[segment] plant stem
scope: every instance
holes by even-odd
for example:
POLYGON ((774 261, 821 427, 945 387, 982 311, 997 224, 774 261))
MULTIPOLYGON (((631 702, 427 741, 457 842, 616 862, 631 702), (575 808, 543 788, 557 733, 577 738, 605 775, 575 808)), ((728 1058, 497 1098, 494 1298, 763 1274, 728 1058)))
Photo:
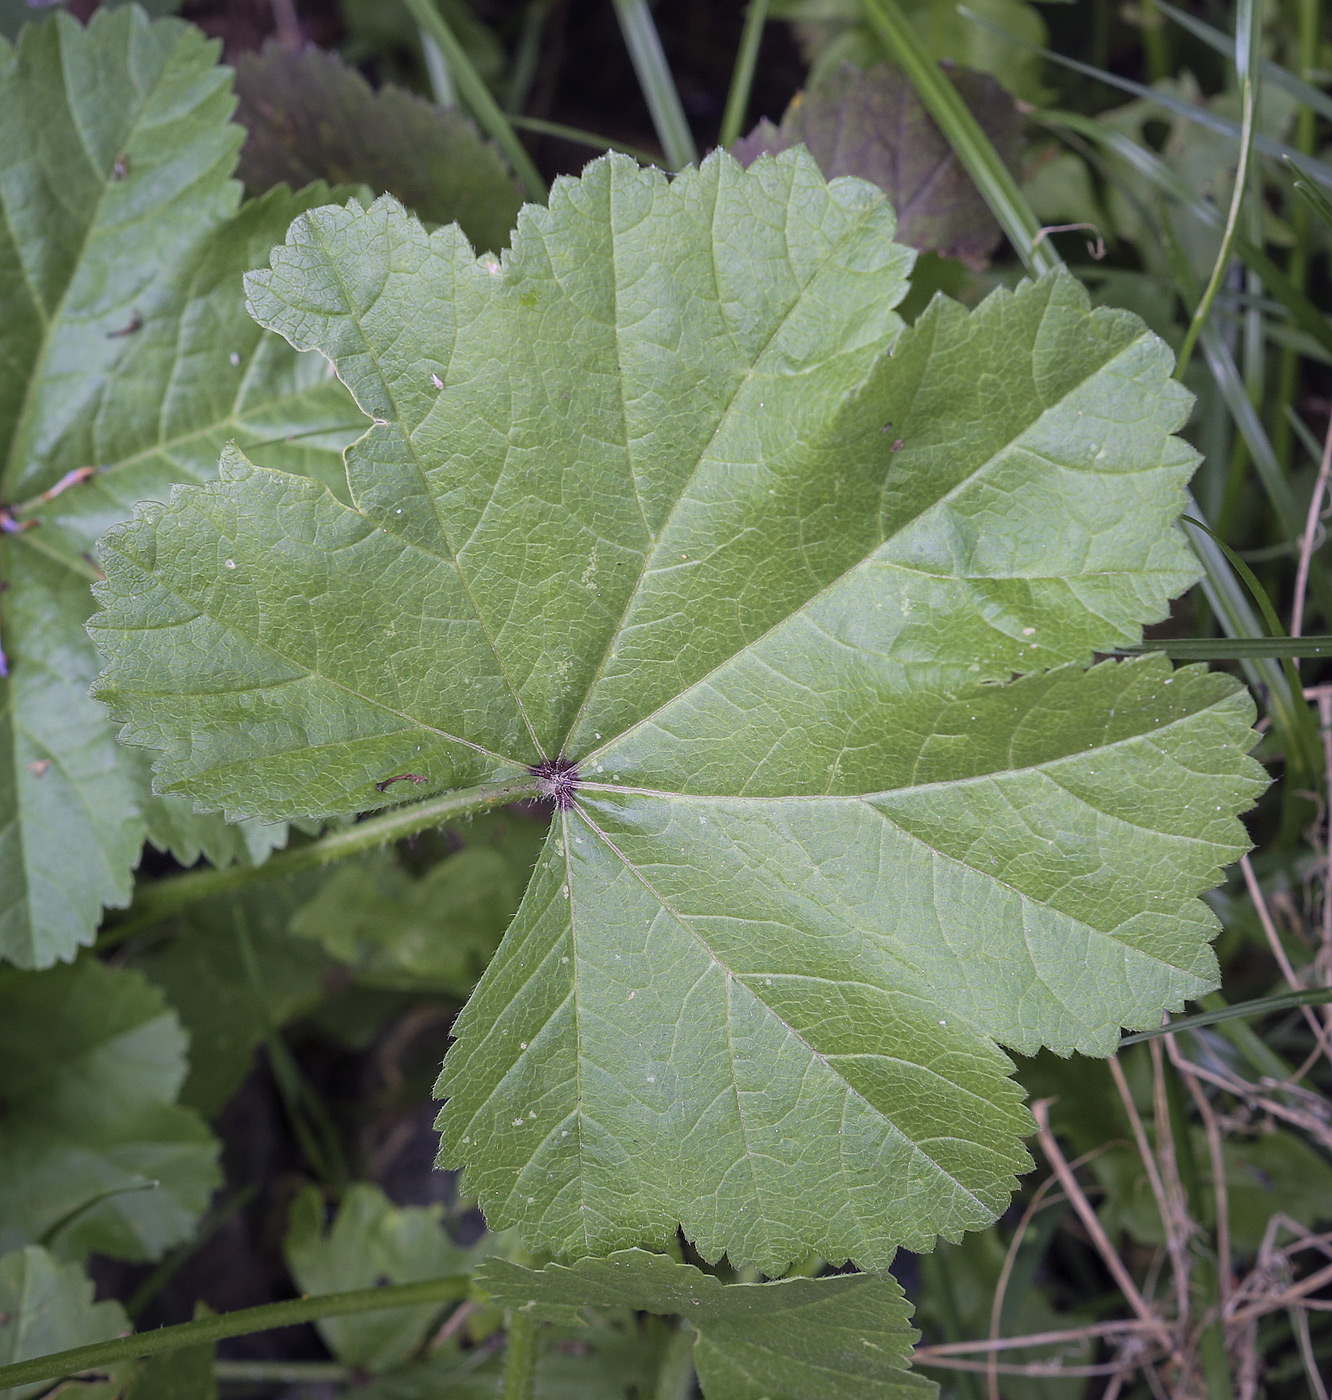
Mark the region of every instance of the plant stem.
POLYGON ((126 916, 98 939, 98 948, 113 946, 195 904, 255 883, 284 878, 332 863, 480 811, 538 796, 537 779, 525 777, 450 792, 433 800, 400 808, 299 846, 288 848, 256 867, 234 865, 226 868, 192 871, 143 886, 126 916))
POLYGON ((1163 16, 1153 0, 1140 0, 1141 30, 1144 53, 1147 60, 1149 80, 1154 83, 1171 74, 1171 63, 1163 16))
POLYGON ((749 106, 759 46, 768 15, 769 0, 749 0, 741 38, 718 140, 719 147, 728 148, 741 136, 749 106))
POLYGON ((951 81, 930 57, 896 0, 861 0, 862 14, 890 59, 900 67, 982 194, 995 217, 1029 272, 1036 276, 1056 270, 1062 261, 1048 238, 1040 238, 1040 226, 1025 195, 951 81))
POLYGON ((692 1329, 680 1324, 673 1333, 664 1353, 660 1364, 654 1396, 654 1400, 689 1400, 693 1393, 695 1370, 693 1353, 696 1335, 692 1329))
POLYGON ((536 1366, 539 1348, 539 1324, 527 1314, 513 1312, 510 1317, 507 1333, 503 1393, 503 1400, 534 1400, 535 1392, 536 1366))
POLYGON ((531 199, 544 203, 548 193, 545 184, 510 123, 471 62, 465 50, 431 0, 403 0, 419 28, 436 43, 443 56, 450 76, 459 94, 478 123, 499 146, 531 199))
POLYGON ((1208 284, 1197 306, 1180 350, 1175 373, 1182 380, 1193 351, 1229 265, 1244 200, 1248 192, 1249 171, 1254 142, 1258 84, 1257 68, 1261 53, 1261 26, 1260 7, 1251 0, 1238 0, 1235 45, 1235 63, 1242 101, 1240 150, 1233 191, 1222 239, 1208 284))
POLYGON ((457 1302, 466 1296, 471 1278, 464 1273, 429 1280, 288 1300, 213 1316, 144 1333, 88 1345, 0 1366, 0 1390, 70 1376, 85 1371, 233 1337, 306 1323, 324 1317, 385 1310, 390 1308, 457 1302))
POLYGON ((213 1362, 213 1375, 217 1381, 255 1384, 274 1383, 298 1385, 310 1385, 320 1383, 344 1383, 352 1379, 352 1373, 348 1368, 337 1363, 301 1361, 222 1361, 213 1362))

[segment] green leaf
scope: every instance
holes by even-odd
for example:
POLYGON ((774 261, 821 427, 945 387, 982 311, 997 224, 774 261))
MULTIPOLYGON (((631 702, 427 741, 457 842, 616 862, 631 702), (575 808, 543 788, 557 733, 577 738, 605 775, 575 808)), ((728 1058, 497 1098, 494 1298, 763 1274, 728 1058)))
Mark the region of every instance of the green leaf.
MULTIPOLYGON (((1238 1250, 1257 1252, 1273 1216, 1282 1216, 1312 1230, 1332 1218, 1332 1170, 1317 1152, 1293 1134, 1277 1129, 1265 1136, 1224 1140, 1223 1149, 1231 1238, 1238 1250)), ((1099 1210, 1109 1232, 1127 1231, 1137 1242, 1158 1248, 1165 1240, 1160 1214, 1140 1157, 1127 1147, 1114 1147, 1097 1155, 1092 1169, 1106 1194, 1099 1210)), ((1192 1129, 1190 1146, 1203 1182, 1198 1204, 1199 1221, 1206 1230, 1215 1229, 1215 1200, 1205 1136, 1200 1129, 1192 1129)))
POLYGON ((723 153, 673 180, 610 156, 524 214, 505 259, 474 259, 456 231, 426 232, 393 202, 306 214, 249 289, 257 316, 332 358, 374 424, 348 456, 351 509, 315 485, 228 457, 218 484, 180 490, 105 537, 96 636, 112 662, 99 686, 131 742, 157 748, 160 786, 241 817, 383 805, 407 772, 440 789, 535 771, 563 802, 514 924, 458 1022, 443 1080, 443 1163, 463 1167, 494 1228, 519 1225, 531 1247, 581 1254, 673 1239, 678 1221, 704 1254, 777 1272, 811 1251, 872 1266, 989 1222, 1007 1201, 1029 1121, 999 1045, 1109 1054, 1122 1026, 1145 1027, 1215 984, 1211 913, 1195 899, 1246 846, 1235 816, 1265 781, 1247 756, 1253 705, 1233 680, 1152 657, 1084 669, 1092 653, 1134 644, 1199 570, 1175 522, 1196 455, 1172 435, 1188 408, 1165 347, 1131 314, 1095 309, 1067 274, 992 295, 974 313, 939 298, 907 332, 893 311, 911 265, 880 192, 859 180, 824 183, 808 153, 792 151, 743 171, 723 153))
MULTIPOLYGON (((444 1229, 438 1208, 395 1207, 377 1186, 357 1182, 348 1189, 331 1227, 325 1231, 323 1197, 315 1188, 307 1188, 294 1199, 284 1250, 290 1269, 302 1293, 313 1294, 423 1280, 467 1271, 473 1260, 473 1253, 454 1244, 444 1229)), ((402 1363, 417 1349, 440 1314, 439 1305, 427 1304, 320 1320, 317 1327, 328 1346, 342 1363, 381 1372, 402 1363)))
MULTIPOLYGON (((111 1338, 129 1330, 129 1323, 119 1303, 110 1300, 94 1303, 94 1287, 78 1263, 62 1263, 42 1248, 30 1246, 0 1256, 0 1366, 111 1338)), ((0 1390, 0 1400, 22 1400, 49 1390, 50 1382, 39 1382, 0 1390)), ((80 1393, 91 1396, 105 1394, 105 1388, 80 1389, 80 1393)))
MULTIPOLYGON (((0 36, 15 37, 23 26, 41 17, 53 7, 66 5, 69 0, 0 0, 0 36)), ((174 13, 181 7, 182 0, 131 0, 150 15, 156 17, 174 13)), ((102 0, 102 8, 111 8, 130 2, 130 0, 102 0)))
POLYGON ((324 978, 333 966, 316 946, 287 934, 289 918, 318 891, 324 875, 308 872, 282 882, 246 890, 193 907, 184 917, 180 935, 137 957, 136 968, 163 991, 189 1037, 189 1073, 180 1093, 181 1102, 210 1117, 220 1111, 238 1088, 252 1066, 254 1053, 271 1030, 313 1009, 322 998, 324 978), (248 973, 240 938, 247 934, 260 975, 256 982, 248 973))
POLYGON ((468 845, 439 863, 418 880, 406 872, 389 856, 339 867, 292 920, 291 933, 319 942, 332 957, 357 969, 360 982, 375 986, 435 988, 464 998, 480 976, 516 912, 546 832, 537 823, 515 818, 470 831, 468 845))
POLYGON ((217 1387, 213 1372, 216 1346, 208 1343, 149 1358, 138 1365, 126 1391, 125 1400, 217 1400, 217 1387))
POLYGON ((583 1260, 571 1268, 555 1264, 533 1272, 501 1258, 491 1258, 477 1271, 477 1283, 499 1303, 525 1312, 537 1320, 570 1325, 578 1321, 583 1308, 631 1308, 666 1314, 678 1313, 696 1333, 695 1363, 705 1400, 924 1400, 935 1392, 934 1384, 906 1370, 917 1334, 909 1325, 909 1306, 893 1276, 841 1275, 820 1279, 792 1278, 775 1283, 723 1285, 716 1277, 657 1254, 630 1249, 601 1260, 583 1260))
POLYGON ((236 437, 272 465, 338 480, 352 411, 344 391, 316 358, 300 357, 245 317, 240 279, 300 210, 329 197, 324 188, 294 198, 285 190, 236 212, 239 189, 229 178, 242 133, 230 123, 229 74, 215 63, 216 46, 178 20, 149 23, 141 11, 128 7, 96 15, 86 31, 64 13, 25 28, 16 51, 0 59, 0 281, 8 289, 0 335, 0 497, 25 529, 0 537, 0 638, 10 671, 0 690, 0 956, 26 967, 45 967, 91 941, 102 904, 125 905, 144 832, 178 853, 238 853, 215 816, 188 834, 148 797, 144 764, 119 751, 102 712, 85 693, 97 667, 82 625, 91 607, 91 543, 142 496, 164 496, 171 481, 210 478, 223 442, 236 437))
POLYGON ((313 180, 370 186, 376 193, 390 192, 429 223, 458 222, 476 248, 503 248, 521 203, 516 188, 497 152, 456 109, 442 110, 414 95, 390 86, 375 93, 355 69, 346 67, 335 54, 312 48, 297 52, 270 42, 260 54, 242 54, 237 63, 238 119, 248 132, 238 172, 250 193, 259 193, 284 180, 297 189, 313 180))
POLYGON ((159 850, 170 853, 187 870, 203 857, 216 868, 236 864, 255 866, 261 865, 270 853, 286 844, 288 828, 286 823, 249 820, 233 824, 218 821, 214 814, 197 812, 189 801, 151 794, 150 778, 145 773, 140 804, 148 841, 159 850))
POLYGON ((88 959, 40 974, 0 974, 0 1101, 7 1105, 0 1142, 0 1249, 40 1240, 64 1257, 82 1258, 92 1251, 132 1260, 152 1260, 187 1237, 220 1180, 215 1142, 198 1115, 174 1102, 186 1071, 184 1034, 160 995, 138 975, 88 959))
MULTIPOLYGON (((1036 104, 1048 100, 1049 92, 1042 82, 1042 60, 1028 46, 1044 44, 1048 32, 1038 10, 1024 0, 976 0, 969 6, 1004 32, 982 27, 960 14, 956 4, 932 0, 902 0, 901 6, 931 58, 995 75, 1011 93, 1036 104)), ((811 79, 817 81, 846 60, 868 69, 882 57, 882 50, 864 20, 861 0, 773 0, 771 17, 793 21, 801 45, 813 65, 811 79)))
MULTIPOLYGON (((827 178, 850 175, 870 180, 884 190, 898 215, 896 238, 918 250, 959 258, 973 267, 982 266, 1002 236, 987 204, 905 76, 883 63, 866 72, 844 63, 794 99, 777 128, 765 120, 731 150, 743 164, 804 142, 827 178)), ((1011 98, 991 76, 956 68, 948 76, 1006 163, 1014 167, 1021 145, 1021 119, 1011 98)))

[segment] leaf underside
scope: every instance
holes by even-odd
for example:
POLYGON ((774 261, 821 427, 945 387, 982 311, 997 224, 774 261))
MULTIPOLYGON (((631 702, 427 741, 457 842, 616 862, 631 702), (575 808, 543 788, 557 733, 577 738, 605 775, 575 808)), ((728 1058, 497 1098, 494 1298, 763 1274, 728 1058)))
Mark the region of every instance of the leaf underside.
POLYGON ((1213 985, 1212 917, 1196 897, 1245 846, 1236 818, 1263 782, 1246 752, 1253 709, 1234 681, 1152 658, 1086 668, 1092 653, 1135 642, 1198 571, 1174 523, 1196 455, 1173 435, 1188 407, 1164 346, 1131 314, 1095 309, 1068 275, 996 293, 972 313, 941 298, 907 331, 895 313, 911 267, 881 193, 860 180, 825 181, 800 149, 741 168, 723 154, 674 179, 607 157, 522 214, 508 254, 478 260, 454 228, 429 234, 392 201, 306 213, 247 289, 260 323, 327 354, 373 424, 348 455, 349 508, 316 484, 227 456, 219 483, 180 490, 105 537, 95 636, 111 663, 98 687, 131 742, 156 749, 158 786, 237 816, 279 817, 384 805, 376 783, 408 771, 441 789, 514 776, 558 757, 577 766, 571 803, 558 812, 517 917, 460 1020, 440 1084, 443 1164, 463 1167, 494 1228, 518 1225, 530 1246, 578 1256, 671 1239, 678 1221, 703 1254, 776 1271, 811 1251, 872 1267, 994 1219, 1024 1166, 1027 1116, 1001 1046, 1109 1053, 1120 1025, 1144 1026, 1213 985))
POLYGON ((301 357, 245 316, 240 278, 303 209, 330 197, 322 186, 297 197, 284 190, 238 209, 239 188, 230 178, 243 132, 230 123, 230 78, 201 32, 173 19, 151 24, 135 6, 96 14, 86 29, 63 12, 25 27, 17 48, 0 57, 0 359, 0 498, 26 528, 0 538, 0 637, 9 677, 0 677, 0 957, 29 968, 46 967, 91 942, 103 905, 125 905, 144 835, 183 859, 257 860, 286 835, 281 827, 230 832, 218 817, 194 814, 191 803, 151 796, 144 757, 119 749, 103 711, 86 696, 97 662, 85 632, 95 538, 145 496, 164 496, 172 482, 212 477, 224 442, 248 443, 264 462, 338 481, 354 409, 319 357, 301 357))
POLYGON ((925 1400, 937 1392, 933 1383, 906 1370, 917 1334, 908 1324, 909 1306, 893 1276, 845 1275, 817 1279, 797 1278, 761 1285, 724 1285, 714 1276, 656 1254, 630 1249, 605 1259, 586 1259, 571 1268, 555 1265, 533 1271, 498 1257, 487 1260, 477 1272, 477 1283, 495 1302, 545 1322, 568 1326, 587 1321, 584 1309, 641 1309, 661 1314, 678 1313, 695 1334, 694 1359, 705 1400, 925 1400))

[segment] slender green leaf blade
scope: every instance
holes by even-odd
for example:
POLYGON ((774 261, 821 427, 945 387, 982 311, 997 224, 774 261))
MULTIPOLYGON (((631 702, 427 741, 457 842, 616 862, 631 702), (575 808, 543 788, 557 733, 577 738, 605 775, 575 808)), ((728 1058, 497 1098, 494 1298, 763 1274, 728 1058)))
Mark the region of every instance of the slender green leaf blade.
POLYGON ((373 424, 349 455, 350 508, 316 486, 230 457, 217 484, 185 489, 106 536, 97 636, 112 662, 99 686, 131 741, 156 748, 162 788, 248 816, 386 804, 404 777, 441 788, 535 769, 560 808, 517 917, 460 1020, 442 1081, 445 1165, 463 1166, 494 1227, 519 1225, 532 1246, 580 1255, 673 1238, 678 1221, 704 1254, 777 1271, 811 1250, 871 1266, 990 1221, 1008 1198, 1028 1120, 999 1045, 1110 1053, 1121 1025, 1144 1027, 1214 985, 1211 914, 1195 898, 1245 846, 1236 818, 1264 781, 1248 757, 1252 703, 1232 680, 1150 657, 1084 669, 1094 653, 1134 645, 1199 571, 1175 523, 1196 456, 1173 435, 1188 408, 1164 347, 1130 314, 1095 309, 1067 274, 994 295, 973 313, 940 299, 906 332, 894 312, 910 266, 880 192, 859 180, 824 182, 805 151, 742 169, 721 153, 673 180, 609 157, 525 212, 505 258, 474 260, 455 231, 426 232, 392 203, 305 215, 249 291, 259 319, 332 358, 373 424))
POLYGON ((476 1282, 498 1302, 543 1321, 571 1325, 583 1319, 583 1309, 634 1308, 661 1314, 678 1313, 697 1334, 694 1358, 706 1400, 926 1400, 937 1391, 933 1383, 907 1370, 916 1334, 908 1322, 909 1308, 893 1276, 843 1275, 819 1279, 795 1278, 775 1283, 723 1285, 716 1277, 658 1254, 629 1249, 600 1260, 585 1259, 572 1267, 553 1265, 533 1271, 496 1256, 479 1269, 476 1282))

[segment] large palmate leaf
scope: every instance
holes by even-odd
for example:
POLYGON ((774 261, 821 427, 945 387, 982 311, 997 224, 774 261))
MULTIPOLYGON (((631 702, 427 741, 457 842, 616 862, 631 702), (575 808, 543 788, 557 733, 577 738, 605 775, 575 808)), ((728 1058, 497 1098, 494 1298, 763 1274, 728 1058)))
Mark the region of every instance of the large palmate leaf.
POLYGON ((1198 573, 1174 522, 1195 454, 1171 435, 1187 408, 1165 348, 1130 314, 1096 309, 1067 275, 995 294, 973 313, 939 298, 908 332, 894 313, 911 264, 881 193, 855 179, 825 183, 807 152, 791 151, 743 170, 723 153, 674 179, 607 157, 521 216, 509 254, 476 260, 456 230, 428 233, 393 202, 305 214, 248 289, 260 320, 331 357, 373 424, 348 457, 351 508, 314 483, 227 457, 220 483, 183 489, 105 537, 96 636, 112 662, 99 687, 131 742, 157 748, 160 786, 239 816, 331 812, 390 801, 405 773, 434 788, 531 776, 559 808, 517 918, 460 1019, 444 1074, 443 1150, 498 1228, 518 1224, 530 1245, 579 1255, 672 1238, 678 1221, 705 1254, 776 1271, 812 1250, 872 1266, 993 1219, 1023 1166, 1027 1116, 999 1045, 1108 1053, 1121 1025, 1144 1026, 1212 984, 1211 915, 1195 897, 1244 846, 1236 818, 1262 780, 1246 751, 1251 703, 1232 680, 1154 658, 1084 669, 1092 654, 1132 641, 1198 573))
MULTIPOLYGON (((108 1340, 130 1329, 121 1305, 111 1300, 93 1303, 94 1286, 77 1263, 60 1263, 42 1248, 31 1246, 0 1255, 0 1366, 83 1345, 108 1340)), ((49 1391, 51 1382, 47 1381, 0 1389, 0 1400, 20 1400, 49 1391)), ((78 1388, 84 1397, 107 1396, 119 1387, 93 1386, 78 1388)))
POLYGON ((86 959, 39 974, 23 974, 7 968, 0 977, 0 1101, 6 1108, 0 1123, 0 1249, 40 1241, 62 1256, 81 1258, 94 1251, 134 1260, 153 1259, 188 1236, 219 1182, 217 1144, 198 1115, 174 1101, 186 1074, 185 1036, 159 992, 134 973, 86 959))
POLYGON ((150 23, 129 7, 96 15, 86 31, 63 12, 24 30, 16 50, 0 56, 0 360, 0 523, 0 635, 9 675, 0 679, 0 956, 28 967, 44 967, 91 940, 102 904, 124 904, 144 832, 184 858, 257 859, 283 837, 280 827, 228 834, 219 819, 196 817, 187 803, 150 797, 145 763, 119 750, 102 712, 85 693, 97 667, 82 627, 90 607, 91 543, 143 495, 164 495, 170 482, 211 477, 222 444, 232 437, 253 445, 265 462, 338 480, 345 427, 356 415, 318 357, 301 357, 245 317, 240 278, 302 208, 329 198, 326 188, 295 197, 282 190, 237 212, 239 186, 229 179, 243 133, 227 121, 232 104, 227 71, 215 66, 216 46, 178 20, 150 23))
POLYGON ((636 1308, 658 1313, 677 1313, 696 1334, 694 1358, 705 1400, 924 1400, 936 1393, 935 1384, 906 1370, 916 1333, 908 1324, 909 1309, 896 1279, 862 1274, 725 1286, 715 1277, 661 1255, 630 1249, 601 1260, 585 1260, 571 1268, 555 1265, 534 1272, 498 1257, 485 1262, 476 1280, 496 1301, 543 1321, 573 1325, 587 1308, 636 1308))

